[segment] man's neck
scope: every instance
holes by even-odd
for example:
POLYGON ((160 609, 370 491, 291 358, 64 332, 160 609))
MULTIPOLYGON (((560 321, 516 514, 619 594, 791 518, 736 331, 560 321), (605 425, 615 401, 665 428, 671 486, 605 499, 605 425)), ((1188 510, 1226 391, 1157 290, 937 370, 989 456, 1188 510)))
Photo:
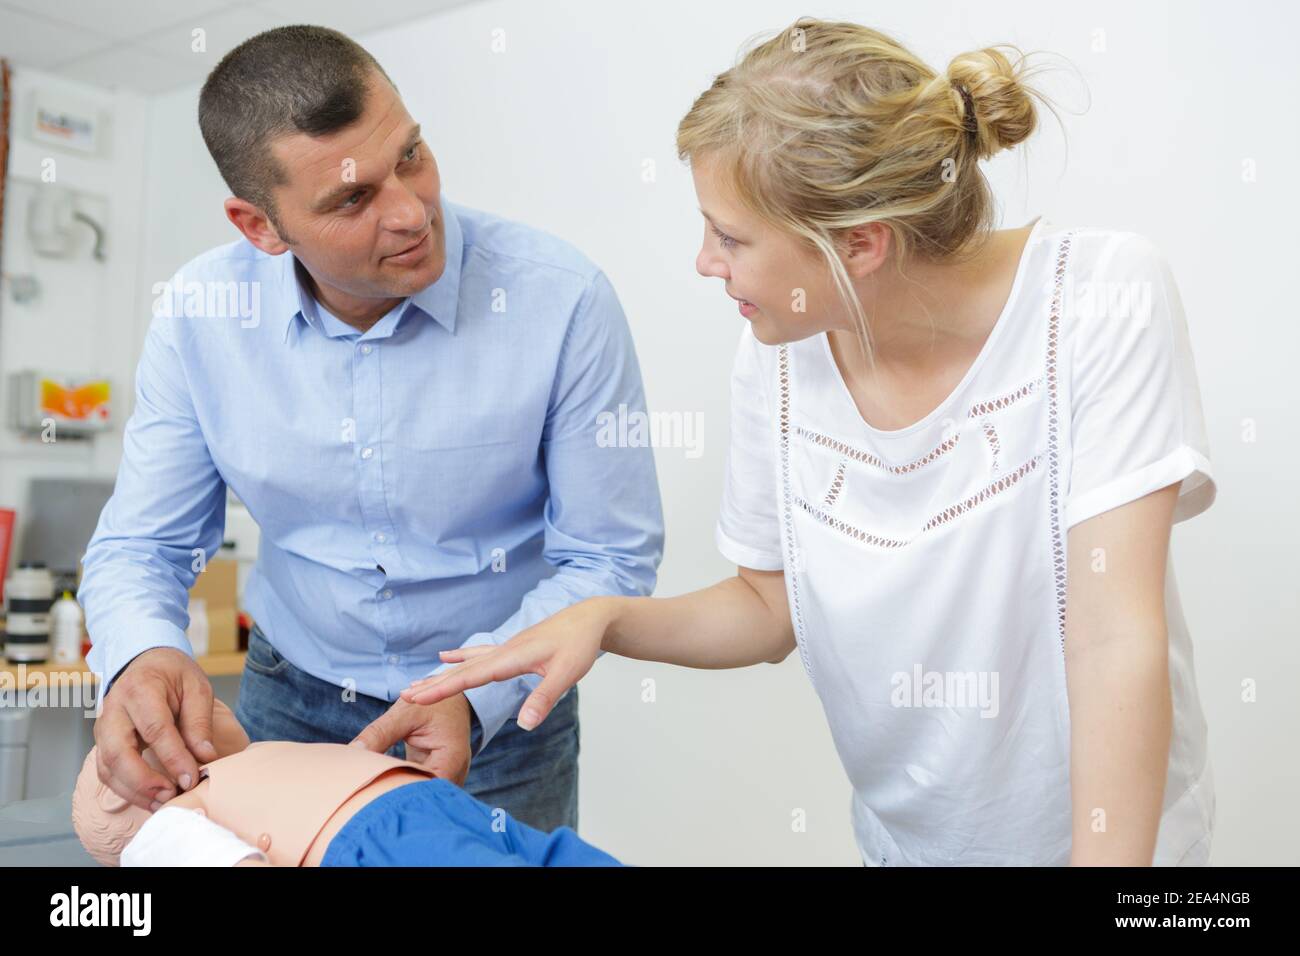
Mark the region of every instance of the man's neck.
POLYGON ((367 331, 400 302, 401 298, 381 299, 357 298, 323 286, 299 263, 302 277, 309 291, 317 303, 322 306, 341 321, 363 333, 367 331))

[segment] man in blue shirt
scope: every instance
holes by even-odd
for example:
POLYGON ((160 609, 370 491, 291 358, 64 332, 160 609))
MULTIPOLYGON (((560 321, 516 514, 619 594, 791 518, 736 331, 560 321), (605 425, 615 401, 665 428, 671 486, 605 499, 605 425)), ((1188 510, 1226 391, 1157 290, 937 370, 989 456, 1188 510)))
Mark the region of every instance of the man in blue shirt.
POLYGON ((145 340, 116 488, 86 553, 80 596, 93 646, 88 663, 107 683, 96 731, 100 779, 137 806, 152 807, 194 784, 211 751, 212 691, 186 640, 188 587, 222 543, 227 487, 245 504, 260 527, 260 555, 245 587, 244 606, 255 620, 236 713, 252 739, 353 742, 429 764, 481 799, 542 830, 576 825, 578 728, 575 690, 534 733, 522 731, 512 717, 538 679, 535 674, 423 707, 397 698, 410 681, 436 671, 440 649, 500 642, 576 601, 598 595, 651 593, 662 549, 662 515, 650 447, 603 447, 596 437, 601 413, 645 409, 641 378, 625 317, 607 277, 580 252, 545 233, 451 203, 443 196, 436 161, 383 69, 354 41, 322 27, 284 27, 255 36, 227 54, 205 82, 198 111, 204 139, 232 193, 224 210, 244 238, 197 257, 155 290, 154 317, 145 340), (140 759, 145 746, 160 757, 162 772, 140 759))

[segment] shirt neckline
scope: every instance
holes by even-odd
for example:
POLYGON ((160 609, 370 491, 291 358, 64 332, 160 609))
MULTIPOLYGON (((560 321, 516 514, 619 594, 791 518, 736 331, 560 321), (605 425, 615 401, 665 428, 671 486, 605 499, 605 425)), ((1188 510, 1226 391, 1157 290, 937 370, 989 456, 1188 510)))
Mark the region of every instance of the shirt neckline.
POLYGON ((874 435, 886 438, 900 437, 926 427, 946 412, 953 399, 961 393, 978 372, 992 350, 1001 331, 1008 323, 1008 317, 1018 303, 1023 285, 1032 249, 1046 221, 1041 213, 1033 221, 1033 225, 1022 249, 1009 295, 999 315, 979 352, 959 382, 932 411, 913 424, 897 429, 882 429, 868 423, 859 410, 834 358, 826 331, 819 334, 824 359, 858 427, 874 435))

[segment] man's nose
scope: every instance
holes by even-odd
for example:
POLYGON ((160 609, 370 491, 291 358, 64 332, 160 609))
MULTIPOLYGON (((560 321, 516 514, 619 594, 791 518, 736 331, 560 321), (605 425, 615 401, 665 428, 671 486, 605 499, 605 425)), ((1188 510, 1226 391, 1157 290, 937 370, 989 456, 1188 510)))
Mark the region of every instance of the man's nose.
POLYGON ((391 231, 414 233, 421 232, 431 219, 423 201, 413 192, 403 186, 393 188, 384 217, 384 226, 391 231))

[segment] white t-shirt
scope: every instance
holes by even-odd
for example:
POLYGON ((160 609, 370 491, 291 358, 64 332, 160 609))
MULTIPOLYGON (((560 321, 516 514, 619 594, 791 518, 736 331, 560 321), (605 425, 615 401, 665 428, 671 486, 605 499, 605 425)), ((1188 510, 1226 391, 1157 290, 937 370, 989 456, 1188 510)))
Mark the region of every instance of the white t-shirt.
MULTIPOLYGON (((1170 269, 1160 251, 1141 235, 1104 229, 1059 227, 1040 216, 1025 247, 1008 301, 974 364, 948 398, 922 420, 898 430, 879 430, 863 422, 822 334, 782 346, 764 346, 744 327, 733 372, 731 447, 716 540, 722 553, 736 564, 762 570, 783 569, 800 657, 823 703, 837 749, 853 786, 852 817, 859 848, 867 865, 1065 865, 1071 849, 1070 729, 1064 657, 1067 532, 1075 524, 1181 480, 1175 522, 1205 511, 1215 497, 1206 432, 1183 309, 1170 269)), ((1205 863, 1214 819, 1213 786, 1191 647, 1170 564, 1166 600, 1174 722, 1156 865, 1205 863)))

